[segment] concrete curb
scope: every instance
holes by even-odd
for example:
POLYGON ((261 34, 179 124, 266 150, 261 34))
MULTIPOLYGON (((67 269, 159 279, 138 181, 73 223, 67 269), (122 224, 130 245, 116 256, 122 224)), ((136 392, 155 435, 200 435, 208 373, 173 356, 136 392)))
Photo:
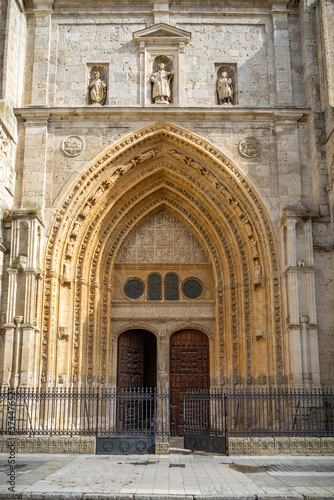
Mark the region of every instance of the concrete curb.
POLYGON ((116 494, 72 493, 35 493, 31 492, 13 493, 0 493, 0 500, 333 500, 334 494, 322 495, 315 494, 313 495, 291 494, 283 495, 285 494, 249 495, 191 495, 193 494, 186 495, 182 494, 178 495, 174 494, 170 495, 166 494, 116 494))

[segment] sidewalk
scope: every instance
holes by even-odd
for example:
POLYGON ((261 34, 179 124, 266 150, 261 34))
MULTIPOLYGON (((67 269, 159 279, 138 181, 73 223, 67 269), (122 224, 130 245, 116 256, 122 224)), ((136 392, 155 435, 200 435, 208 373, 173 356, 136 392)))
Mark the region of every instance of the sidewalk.
POLYGON ((8 470, 8 455, 0 454, 0 499, 16 498, 43 499, 79 499, 148 500, 152 498, 185 500, 215 500, 240 499, 257 500, 274 498, 294 500, 334 498, 334 456, 304 457, 280 456, 248 456, 240 455, 231 457, 190 453, 191 454, 106 456, 78 455, 52 455, 20 454, 16 455, 16 478, 15 495, 8 492, 7 477, 8 470))

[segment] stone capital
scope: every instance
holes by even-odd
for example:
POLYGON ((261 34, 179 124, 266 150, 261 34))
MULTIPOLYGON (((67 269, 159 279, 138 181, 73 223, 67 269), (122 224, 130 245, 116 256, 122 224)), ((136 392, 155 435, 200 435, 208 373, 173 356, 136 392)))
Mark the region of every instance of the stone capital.
POLYGON ((300 323, 302 324, 309 323, 309 317, 307 316, 300 316, 300 323))
POLYGON ((52 11, 54 0, 33 0, 33 3, 36 10, 42 11, 46 11, 50 10, 52 11))

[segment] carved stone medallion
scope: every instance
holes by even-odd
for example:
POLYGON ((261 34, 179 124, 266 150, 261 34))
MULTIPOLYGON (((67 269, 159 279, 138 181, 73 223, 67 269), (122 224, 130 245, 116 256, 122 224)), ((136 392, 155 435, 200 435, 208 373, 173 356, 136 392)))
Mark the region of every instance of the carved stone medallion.
POLYGON ((84 143, 82 139, 78 136, 68 136, 62 143, 62 151, 68 156, 74 157, 78 155, 83 151, 84 147, 84 143))
POLYGON ((239 152, 240 155, 247 158, 254 158, 258 156, 261 152, 261 145, 259 141, 254 137, 246 137, 240 141, 238 146, 239 152))

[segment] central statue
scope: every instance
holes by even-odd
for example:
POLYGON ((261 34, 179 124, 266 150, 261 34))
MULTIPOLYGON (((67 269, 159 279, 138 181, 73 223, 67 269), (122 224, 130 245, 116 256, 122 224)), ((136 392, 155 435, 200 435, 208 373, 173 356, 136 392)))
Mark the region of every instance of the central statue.
POLYGON ((170 83, 173 77, 173 72, 166 71, 166 66, 164 63, 160 63, 158 67, 158 71, 151 75, 151 82, 153 82, 153 99, 155 104, 162 103, 169 103, 171 98, 171 92, 170 83))

